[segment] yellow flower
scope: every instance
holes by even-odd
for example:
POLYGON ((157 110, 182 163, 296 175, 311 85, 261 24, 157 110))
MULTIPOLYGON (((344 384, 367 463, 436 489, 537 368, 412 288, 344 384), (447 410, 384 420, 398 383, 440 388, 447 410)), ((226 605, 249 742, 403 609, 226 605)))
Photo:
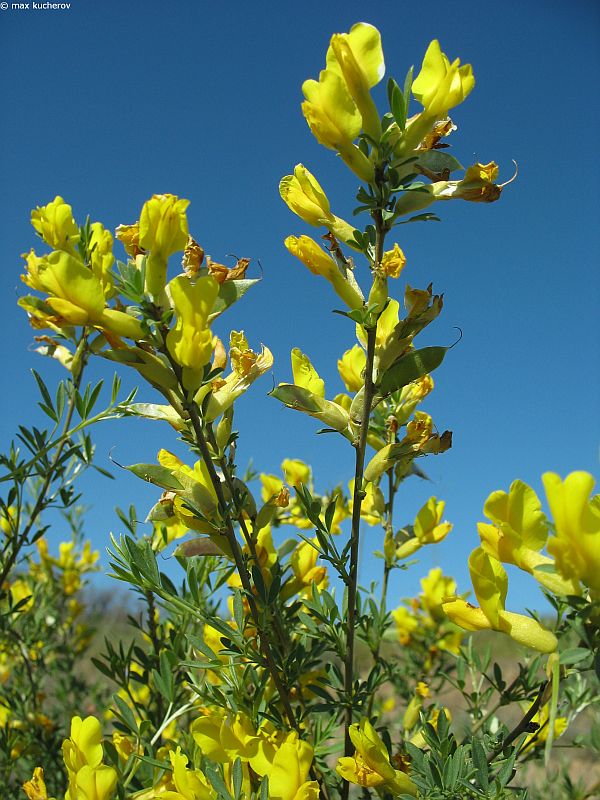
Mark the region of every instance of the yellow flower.
POLYGON ((442 181, 432 183, 429 188, 435 200, 461 199, 472 202, 494 202, 500 197, 504 184, 500 185, 494 183, 498 175, 498 165, 493 161, 486 164, 477 163, 467 168, 464 177, 459 181, 442 181))
MULTIPOLYGON (((362 500, 360 514, 367 524, 371 526, 376 526, 382 524, 382 520, 385 509, 385 499, 380 488, 369 481, 364 488, 365 494, 362 500)), ((354 487, 354 478, 348 484, 350 492, 349 510, 351 514, 353 509, 354 487)))
POLYGON ((374 178, 374 171, 372 163, 353 143, 360 133, 362 125, 362 116, 351 95, 345 81, 338 72, 333 69, 322 70, 317 81, 310 79, 305 81, 301 87, 306 100, 302 104, 302 111, 311 131, 319 143, 330 149, 336 150, 344 161, 362 181, 371 182, 374 178))
POLYGON ((399 277, 406 263, 406 257, 404 253, 397 243, 395 243, 393 249, 384 253, 381 262, 381 266, 383 270, 388 277, 397 278, 399 277))
POLYGON ((294 348, 291 352, 291 361, 294 384, 303 388, 320 397, 325 397, 325 384, 314 368, 308 356, 302 353, 298 348, 294 348))
POLYGON ((475 82, 471 65, 460 66, 460 59, 451 62, 441 50, 438 40, 433 40, 428 47, 425 55, 420 73, 414 81, 412 87, 412 91, 416 99, 424 106, 426 115, 436 121, 446 117, 448 111, 462 102, 473 89, 475 82))
POLYGON ((508 579, 505 571, 500 562, 488 556, 482 548, 475 548, 469 559, 469 569, 476 596, 480 604, 480 608, 474 607, 461 598, 449 598, 443 602, 443 611, 451 620, 464 629, 471 631, 489 629, 505 633, 519 643, 545 653, 555 652, 557 645, 557 640, 553 633, 545 629, 534 619, 505 610, 505 602, 508 586, 508 579))
POLYGON ((392 616, 396 624, 397 631, 399 640, 401 644, 405 645, 409 643, 412 635, 419 626, 418 618, 404 606, 400 606, 396 610, 392 611, 392 616))
POLYGON ((392 767, 387 750, 381 739, 369 721, 364 718, 359 725, 355 724, 350 727, 350 736, 356 750, 354 756, 340 758, 336 770, 344 779, 354 784, 364 787, 377 787, 379 790, 397 794, 405 793, 416 797, 417 793, 416 787, 406 774, 392 767))
POLYGON ((577 582, 563 580, 560 575, 550 573, 537 569, 546 565, 553 565, 553 560, 539 553, 546 543, 548 535, 548 525, 541 508, 541 503, 533 489, 521 481, 515 480, 511 485, 508 493, 501 491, 495 491, 489 496, 484 505, 484 512, 495 524, 478 523, 478 530, 482 547, 487 554, 502 562, 513 564, 533 575, 543 586, 558 594, 578 594, 577 582))
POLYGON ((385 72, 384 59, 379 31, 371 25, 363 22, 354 25, 348 34, 336 34, 332 36, 326 59, 327 69, 340 75, 343 79, 362 117, 362 129, 377 141, 381 134, 381 124, 377 110, 370 93, 370 88, 380 82, 385 72))
POLYGON ((285 459, 281 465, 282 470, 284 474, 286 483, 296 488, 301 485, 307 485, 310 483, 311 469, 306 463, 298 459, 285 459))
POLYGON ((33 590, 25 580, 18 578, 10 585, 9 590, 11 597, 13 607, 19 603, 23 602, 19 609, 20 612, 26 612, 34 605, 33 590))
POLYGON ((181 752, 181 748, 177 747, 176 751, 170 751, 169 756, 172 767, 172 780, 176 788, 175 792, 168 790, 156 796, 166 800, 211 800, 216 796, 214 791, 201 771, 187 768, 188 757, 181 752))
POLYGON ((73 781, 70 781, 69 789, 66 795, 66 800, 109 800, 113 797, 117 782, 117 773, 115 769, 111 767, 105 766, 92 767, 88 765, 84 765, 76 774, 73 781))
POLYGON ((432 619, 438 622, 444 620, 444 612, 442 605, 445 599, 455 594, 456 590, 456 582, 450 577, 443 575, 442 569, 438 567, 430 570, 427 576, 420 581, 423 591, 419 598, 422 608, 430 615, 432 619))
POLYGON ((44 773, 42 767, 36 767, 34 770, 33 777, 28 781, 23 784, 23 789, 29 800, 48 800, 48 796, 44 778, 44 773))
POLYGON ((31 224, 45 242, 53 249, 75 253, 75 245, 79 239, 79 230, 73 218, 71 206, 64 201, 62 197, 56 196, 54 200, 45 206, 39 207, 31 211, 31 224))
POLYGON ((589 589, 594 598, 600 597, 600 495, 589 499, 594 486, 594 478, 587 472, 577 471, 569 474, 563 482, 557 473, 545 473, 542 477, 549 505, 553 516, 556 534, 548 540, 548 550, 555 558, 557 569, 565 579, 573 581, 581 580, 589 589))
POLYGON ((116 238, 122 243, 127 254, 134 258, 142 252, 139 242, 140 229, 140 222, 129 225, 120 225, 116 228, 115 233, 116 238))
MULTIPOLYGON (((537 731, 528 735, 523 743, 522 750, 529 747, 533 747, 546 741, 549 731, 549 704, 545 704, 532 718, 530 724, 538 726, 537 731)), ((556 717, 554 724, 553 738, 556 739, 560 737, 568 727, 568 720, 563 717, 556 717)), ((527 708, 523 708, 523 712, 527 711, 527 708)))
POLYGON ((217 715, 200 717, 192 722, 190 729, 195 742, 206 757, 222 764, 239 758, 243 761, 251 762, 258 752, 258 739, 256 731, 250 719, 241 713, 224 717, 217 715))
POLYGON ((113 284, 110 270, 115 260, 112 252, 113 238, 110 231, 106 230, 100 222, 91 223, 91 230, 92 234, 89 241, 90 263, 92 271, 100 281, 103 287, 105 297, 109 298, 113 290, 113 284))
POLYGON ((303 235, 299 237, 290 236, 285 239, 284 243, 289 252, 296 257, 314 274, 323 276, 329 281, 340 298, 352 309, 362 308, 364 300, 360 289, 353 276, 351 270, 346 270, 346 275, 343 275, 333 258, 327 253, 310 237, 303 235))
MULTIPOLYGON (((167 345, 171 354, 176 362, 188 370, 189 389, 200 383, 202 369, 209 362, 213 349, 212 335, 208 323, 208 318, 219 290, 218 283, 210 276, 201 277, 193 284, 187 276, 178 276, 168 283, 176 316, 176 324, 167 335, 167 345)), ((187 386, 186 375, 184 371, 184 380, 187 386)))
POLYGON ((155 195, 143 205, 139 223, 139 246, 150 253, 146 262, 146 290, 155 297, 161 294, 166 284, 167 264, 169 256, 178 251, 183 251, 187 245, 189 233, 186 212, 189 201, 170 194, 155 195))
MULTIPOLYGON (((230 339, 230 359, 232 370, 230 374, 218 384, 214 386, 204 415, 205 421, 212 421, 229 409, 237 398, 247 391, 251 384, 271 368, 274 360, 271 351, 264 345, 259 354, 250 349, 243 333, 232 331, 230 339)), ((210 384, 199 390, 196 396, 196 401, 201 402, 203 394, 211 389, 210 384)))
POLYGON ((437 501, 436 497, 431 497, 419 511, 413 526, 413 537, 401 545, 396 552, 396 558, 407 558, 426 544, 438 543, 443 540, 454 526, 448 522, 441 522, 445 506, 445 501, 437 501))
POLYGON ((319 592, 328 586, 327 568, 318 564, 318 550, 306 541, 302 541, 296 547, 292 554, 290 561, 294 577, 285 589, 286 597, 296 593, 302 593, 310 596, 314 584, 319 592))
POLYGON ((317 781, 307 781, 313 758, 313 748, 306 742, 299 739, 296 733, 291 733, 274 754, 271 770, 267 773, 269 777, 269 800, 319 800, 319 787, 317 781))
POLYGON ((71 721, 70 739, 64 740, 62 747, 63 758, 68 771, 75 774, 84 766, 95 768, 101 764, 103 756, 102 739, 102 732, 100 722, 93 716, 89 716, 83 720, 78 716, 74 716, 71 721))
POLYGON ((357 392, 363 387, 364 383, 363 373, 366 365, 366 354, 362 347, 355 345, 350 349, 345 351, 342 357, 337 363, 339 373, 348 391, 353 392, 357 392))
POLYGON ((281 179, 279 187, 280 195, 291 211, 297 215, 304 221, 313 226, 324 226, 337 238, 345 242, 352 242, 354 227, 331 212, 330 203, 324 191, 313 174, 301 164, 295 166, 293 175, 287 175, 281 179))

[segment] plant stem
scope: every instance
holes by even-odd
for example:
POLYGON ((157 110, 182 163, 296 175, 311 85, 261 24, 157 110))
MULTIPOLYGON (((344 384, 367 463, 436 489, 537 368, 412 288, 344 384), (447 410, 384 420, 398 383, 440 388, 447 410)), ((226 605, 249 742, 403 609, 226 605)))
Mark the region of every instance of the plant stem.
MULTIPOLYGON (((365 371, 364 398, 359 438, 356 448, 350 559, 347 604, 347 648, 345 661, 344 680, 345 698, 347 702, 344 729, 344 756, 352 756, 353 747, 350 735, 350 727, 353 721, 354 650, 355 639, 356 609, 360 531, 360 516, 362 501, 365 495, 363 485, 364 466, 371 409, 374 392, 373 371, 376 340, 376 322, 373 326, 366 328, 367 340, 367 349, 365 371)), ((376 232, 375 259, 374 269, 378 269, 381 262, 385 235, 381 212, 375 213, 376 232)), ((341 796, 342 800, 347 800, 349 793, 349 783, 344 780, 341 796)))
POLYGON ((546 697, 546 691, 549 686, 549 681, 544 681, 541 685, 535 700, 524 716, 502 742, 500 742, 488 756, 487 760, 490 765, 499 754, 522 734, 526 732, 531 721, 543 704, 546 697))
POLYGON ((55 477, 55 472, 61 458, 64 449, 69 439, 67 435, 76 406, 75 398, 79 389, 86 360, 86 353, 87 335, 84 328, 84 333, 77 349, 81 348, 81 359, 79 371, 74 377, 71 384, 72 388, 62 431, 52 461, 47 470, 46 475, 39 490, 37 498, 26 525, 21 533, 17 538, 10 554, 4 563, 0 572, 0 587, 3 585, 10 571, 15 563, 22 548, 26 545, 32 529, 39 515, 43 511, 47 501, 46 495, 55 477))

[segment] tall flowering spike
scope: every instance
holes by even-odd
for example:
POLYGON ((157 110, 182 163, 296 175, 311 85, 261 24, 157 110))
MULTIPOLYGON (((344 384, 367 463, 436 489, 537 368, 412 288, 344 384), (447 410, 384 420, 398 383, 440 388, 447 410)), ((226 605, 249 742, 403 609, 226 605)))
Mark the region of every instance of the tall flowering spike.
POLYGON ((407 775, 391 765, 389 755, 382 740, 367 718, 363 718, 359 724, 353 724, 349 730, 350 736, 355 749, 354 756, 340 758, 335 769, 341 777, 353 784, 369 788, 376 788, 381 791, 386 791, 394 795, 407 794, 417 797, 417 788, 407 775))
POLYGON ((363 130, 377 141, 381 134, 381 124, 379 114, 370 93, 370 88, 376 85, 385 75, 385 66, 380 33, 374 26, 362 22, 354 25, 348 34, 333 34, 326 57, 327 69, 341 75, 361 115, 363 130))
POLYGON ((362 308, 364 301, 363 295, 350 270, 344 276, 331 256, 310 237, 303 235, 299 237, 290 236, 285 239, 284 243, 289 252, 296 257, 314 274, 323 276, 331 283, 336 293, 350 309, 362 308))
POLYGON ((593 598, 600 598, 600 495, 590 498, 595 482, 591 474, 581 471, 569 473, 564 481, 555 473, 545 473, 542 477, 548 501, 554 521, 556 534, 548 540, 548 551, 554 556, 558 570, 564 578, 571 580, 580 580, 589 588, 593 598))
POLYGON ((294 384, 308 390, 319 397, 325 397, 325 386, 324 382, 319 376, 312 364, 308 356, 302 353, 298 348, 294 348, 291 352, 291 361, 294 384))
POLYGON ((529 617, 504 610, 507 587, 507 576, 501 564, 487 555, 481 548, 476 548, 469 558, 469 567, 473 584, 477 598, 481 604, 480 608, 475 607, 458 597, 448 598, 443 602, 443 611, 454 623, 467 630, 473 631, 489 629, 505 633, 519 643, 545 653, 553 653, 557 647, 557 640, 553 633, 545 629, 535 620, 529 617))
POLYGON ((192 283, 187 276, 178 276, 169 283, 169 288, 177 318, 175 326, 167 333, 167 345, 171 354, 178 364, 197 374, 209 362, 213 349, 212 336, 208 323, 208 318, 219 290, 219 284, 210 276, 204 276, 192 283))
POLYGON ((79 239, 79 229, 73 218, 72 209, 60 196, 56 196, 54 200, 45 206, 39 207, 31 211, 31 224, 45 242, 53 249, 74 253, 76 244, 79 239))
POLYGON ((301 164, 297 164, 292 175, 284 176, 280 182, 279 189, 281 197, 293 213, 297 214, 302 220, 313 226, 324 226, 337 238, 345 242, 352 242, 354 229, 351 225, 335 215, 331 211, 329 201, 324 191, 313 174, 301 164))
POLYGON ((154 196, 144 204, 139 221, 139 247, 149 252, 146 264, 146 290, 155 297, 160 296, 165 288, 168 258, 174 253, 185 249, 189 236, 186 210, 190 201, 168 194, 154 196))
POLYGON ((436 120, 443 119, 449 110, 462 102, 474 88, 475 82, 471 64, 460 66, 460 58, 450 63, 447 56, 442 52, 438 40, 433 40, 427 50, 419 74, 413 83, 412 90, 415 97, 423 106, 427 115, 436 120))

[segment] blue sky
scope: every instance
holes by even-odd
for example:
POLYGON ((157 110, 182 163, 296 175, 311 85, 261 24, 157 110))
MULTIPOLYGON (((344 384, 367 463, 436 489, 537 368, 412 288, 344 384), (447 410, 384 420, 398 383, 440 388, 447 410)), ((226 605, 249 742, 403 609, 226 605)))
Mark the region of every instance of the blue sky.
MULTIPOLYGON (((288 234, 312 233, 279 200, 277 182, 300 161, 318 176, 338 215, 350 217, 356 185, 352 175, 311 137, 300 111, 302 80, 319 75, 330 35, 364 19, 381 30, 388 74, 402 81, 409 65, 419 66, 428 42, 436 36, 447 54, 473 64, 477 84, 472 94, 452 115, 459 129, 452 137, 453 153, 465 164, 496 159, 505 181, 519 162, 519 177, 494 205, 447 203, 437 209, 444 222, 400 227, 398 239, 408 258, 407 270, 393 290, 399 298, 406 282, 445 293, 443 316, 422 335, 421 344, 451 344, 459 326, 464 336, 435 375, 436 389, 424 405, 441 430, 454 430, 454 449, 425 463, 432 483, 406 482, 398 502, 398 523, 408 522, 431 493, 446 500, 446 516, 456 527, 443 544, 422 551, 421 563, 392 583, 392 600, 416 592, 419 578, 438 562, 467 590, 466 556, 477 543, 476 527, 486 495, 520 477, 541 491, 540 474, 585 469, 598 474, 598 188, 599 170, 594 144, 600 124, 598 102, 600 9, 596 2, 572 1, 381 3, 170 2, 72 0, 70 10, 0 11, 0 86, 3 106, 0 133, 0 236, 5 390, 0 397, 3 447, 19 422, 38 420, 30 368, 39 369, 52 385, 60 369, 31 352, 32 333, 15 300, 22 292, 20 254, 37 243, 29 224, 30 209, 62 194, 81 223, 87 214, 111 228, 137 219, 142 203, 153 193, 171 192, 190 199, 190 230, 214 259, 233 253, 260 261, 265 280, 226 317, 220 329, 243 328, 254 345, 264 342, 275 352, 275 368, 241 400, 237 413, 240 461, 273 472, 287 455, 313 463, 317 487, 323 490, 351 477, 354 451, 342 440, 315 436, 316 422, 283 408, 266 395, 274 383, 290 378, 289 351, 295 345, 310 355, 332 395, 341 390, 335 361, 353 342, 352 325, 330 311, 339 304, 326 286, 288 255, 281 242, 288 234)), ((119 473, 117 481, 88 480, 89 536, 103 552, 110 532, 121 530, 111 507, 138 503, 141 517, 155 499, 151 488, 119 473)), ((107 467, 110 448, 121 464, 153 460, 159 447, 175 447, 171 429, 149 423, 122 420, 97 430, 98 463, 107 467)), ((542 598, 532 579, 511 572, 508 607, 539 606, 542 598)), ((367 554, 381 544, 380 532, 366 528, 362 579, 376 579, 380 568, 367 554)), ((92 372, 110 378, 110 369, 102 362, 92 372)), ((123 374, 125 387, 134 384, 133 375, 123 374)), ((375 96, 384 103, 384 81, 375 96)))

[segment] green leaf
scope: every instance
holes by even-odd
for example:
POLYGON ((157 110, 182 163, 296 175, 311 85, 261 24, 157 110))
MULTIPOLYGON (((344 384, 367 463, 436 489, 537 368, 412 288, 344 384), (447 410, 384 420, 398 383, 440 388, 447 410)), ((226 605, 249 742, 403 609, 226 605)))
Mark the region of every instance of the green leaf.
POLYGON ((488 768, 486 756, 483 746, 477 739, 473 739, 471 745, 472 758, 479 784, 483 789, 487 791, 489 783, 488 768))
POLYGON ((418 164, 435 173, 442 173, 446 170, 451 173, 455 171, 464 169, 463 165, 453 156, 442 150, 428 150, 420 154, 418 164))
POLYGON ((402 357, 383 373, 378 386, 376 402, 401 389, 405 386, 431 372, 441 364, 448 349, 447 347, 428 347, 412 351, 402 357))
POLYGON ((575 647, 573 648, 569 648, 560 653, 560 664, 566 666, 572 666, 586 660, 592 655, 591 651, 586 648, 575 647))
POLYGON ((172 490, 180 490, 183 488, 180 482, 174 477, 169 469, 160 465, 140 463, 124 467, 141 479, 165 489, 172 490))
POLYGON ((409 443, 393 443, 385 446, 375 454, 367 466, 364 473, 364 480, 367 482, 375 481, 389 469, 393 467, 397 462, 407 457, 415 454, 414 446, 409 443))
POLYGON ((260 279, 244 279, 240 280, 235 280, 225 281, 220 285, 219 293, 215 302, 211 313, 208 318, 208 322, 210 323, 243 296, 254 285, 260 281, 260 279))
POLYGON ((309 414, 335 430, 343 433, 348 429, 349 415, 342 407, 317 395, 302 387, 291 384, 280 384, 268 394, 283 402, 288 407, 309 414))

